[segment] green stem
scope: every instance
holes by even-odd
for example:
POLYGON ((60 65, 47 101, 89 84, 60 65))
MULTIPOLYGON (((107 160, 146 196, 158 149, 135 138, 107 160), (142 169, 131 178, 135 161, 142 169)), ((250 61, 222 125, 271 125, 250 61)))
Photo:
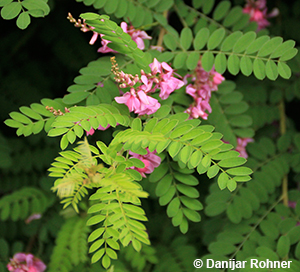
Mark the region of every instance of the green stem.
POLYGON ((177 15, 179 18, 183 26, 184 27, 188 27, 188 25, 185 21, 183 17, 181 16, 178 8, 176 4, 173 5, 175 12, 176 10, 177 15))

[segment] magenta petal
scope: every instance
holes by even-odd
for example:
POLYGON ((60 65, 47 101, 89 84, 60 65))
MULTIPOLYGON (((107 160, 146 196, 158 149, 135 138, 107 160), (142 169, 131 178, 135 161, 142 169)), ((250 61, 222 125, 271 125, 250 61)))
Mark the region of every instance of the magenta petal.
POLYGON ((126 22, 122 22, 120 25, 120 26, 125 33, 129 32, 128 31, 127 29, 128 27, 128 26, 126 22))

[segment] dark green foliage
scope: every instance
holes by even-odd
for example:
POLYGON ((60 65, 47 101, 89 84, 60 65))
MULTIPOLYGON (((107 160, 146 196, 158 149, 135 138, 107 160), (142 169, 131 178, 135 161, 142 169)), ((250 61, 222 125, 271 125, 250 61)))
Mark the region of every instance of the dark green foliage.
MULTIPOLYGON (((17 136, 32 137, 16 139, 8 127, 0 132, 0 272, 5 271, 10 258, 17 252, 30 252, 47 264, 47 271, 77 272, 176 271, 194 271, 193 262, 197 258, 219 261, 247 261, 251 259, 293 262, 289 271, 299 272, 300 267, 300 195, 299 191, 300 171, 300 136, 294 108, 298 107, 300 59, 296 45, 300 40, 296 32, 300 6, 296 0, 291 7, 284 3, 268 3, 269 7, 279 5, 281 20, 273 21, 268 30, 257 31, 257 23, 249 21, 249 15, 243 12, 244 1, 193 0, 189 2, 178 0, 76 0, 73 4, 82 21, 93 28, 87 33, 72 34, 61 20, 71 10, 60 12, 61 1, 33 0, 0 0, 1 17, 6 20, 16 19, 17 28, 29 30, 13 33, 11 26, 6 27, 11 33, 3 39, 3 67, 0 71, 2 83, 1 115, 6 126, 16 129, 17 136), (191 119, 185 111, 193 101, 186 93, 185 86, 175 91, 165 100, 150 92, 162 106, 152 115, 136 116, 127 106, 116 103, 115 98, 130 90, 119 87, 113 74, 111 56, 115 57, 119 71, 140 76, 151 71, 149 65, 155 57, 160 62, 166 62, 175 70, 177 78, 189 81, 200 60, 205 71, 215 70, 227 79, 212 94, 209 101, 212 110, 207 120, 191 119), (145 156, 149 150, 161 158, 160 165, 144 179, 139 170, 147 166, 143 161, 132 157, 131 152, 145 156), (92 34, 102 34, 96 42, 109 41, 108 47, 118 52, 105 55, 88 52, 87 42, 79 37, 90 38, 92 34), (145 41, 145 50, 140 50, 131 36, 120 28, 121 21, 126 21, 129 29, 144 30, 153 38, 145 41), (24 44, 32 39, 37 47, 44 47, 43 55, 50 54, 41 67, 36 64, 39 55, 26 52, 24 44), (242 158, 237 147, 241 138, 255 138, 245 149, 249 158, 242 158), (44 17, 51 11, 53 15, 45 25, 33 17, 44 17), (30 215, 42 215, 38 220, 28 221, 30 215)), ((251 271, 248 267, 236 271, 251 271)), ((222 271, 216 268, 208 271, 222 271)))
POLYGON ((22 189, 13 193, 2 198, 0 202, 1 218, 2 221, 9 219, 9 218, 14 221, 20 220, 24 220, 28 217, 33 214, 43 214, 51 202, 49 204, 49 200, 46 196, 42 191, 35 188, 26 187, 22 189))
POLYGON ((87 259, 87 246, 86 242, 89 229, 86 225, 86 221, 84 218, 74 217, 73 218, 66 220, 60 229, 56 239, 56 246, 53 252, 51 257, 51 261, 49 265, 49 271, 70 271, 72 268, 80 263, 84 263, 87 259))

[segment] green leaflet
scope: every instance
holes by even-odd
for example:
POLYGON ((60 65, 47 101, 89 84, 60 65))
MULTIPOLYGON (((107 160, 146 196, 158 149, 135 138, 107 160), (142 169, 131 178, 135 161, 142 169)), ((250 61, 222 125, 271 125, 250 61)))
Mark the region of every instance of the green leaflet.
POLYGON ((225 35, 225 30, 222 28, 220 28, 213 32, 209 38, 208 42, 207 43, 207 47, 209 50, 213 50, 213 49, 217 48, 222 41, 225 35))
POLYGON ((34 17, 43 17, 49 14, 50 10, 50 9, 48 5, 45 1, 41 0, 25 0, 21 2, 14 2, 11 0, 3 0, 0 4, 3 7, 1 11, 1 17, 6 20, 10 20, 17 17, 16 23, 17 27, 21 29, 22 30, 26 29, 29 25, 31 21, 30 15, 34 17))
POLYGON ((191 29, 187 28, 185 28, 181 31, 180 38, 180 43, 183 48, 183 49, 188 50, 191 45, 193 37, 191 29))
POLYGON ((204 47, 208 40, 210 34, 208 29, 206 28, 201 28, 197 33, 193 42, 194 49, 196 50, 200 50, 204 47))
POLYGON ((223 1, 219 3, 214 10, 213 15, 213 19, 218 21, 224 18, 228 12, 231 6, 231 3, 228 1, 223 1))

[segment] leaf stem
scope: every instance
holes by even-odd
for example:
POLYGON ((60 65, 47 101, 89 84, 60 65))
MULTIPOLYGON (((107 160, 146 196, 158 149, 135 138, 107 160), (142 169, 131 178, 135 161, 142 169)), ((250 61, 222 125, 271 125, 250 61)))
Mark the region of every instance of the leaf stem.
MULTIPOLYGON (((260 217, 256 224, 253 226, 251 230, 240 245, 238 246, 236 250, 230 257, 230 259, 233 259, 242 248, 246 241, 250 238, 251 234, 255 231, 260 224, 268 215, 279 203, 279 202, 283 200, 283 196, 281 196, 262 216, 263 217, 260 217)), ((226 270, 222 270, 222 272, 224 271, 226 270)))
POLYGON ((179 18, 183 26, 184 27, 188 27, 188 25, 184 19, 180 14, 179 10, 176 4, 173 5, 175 12, 176 10, 177 15, 179 18))

